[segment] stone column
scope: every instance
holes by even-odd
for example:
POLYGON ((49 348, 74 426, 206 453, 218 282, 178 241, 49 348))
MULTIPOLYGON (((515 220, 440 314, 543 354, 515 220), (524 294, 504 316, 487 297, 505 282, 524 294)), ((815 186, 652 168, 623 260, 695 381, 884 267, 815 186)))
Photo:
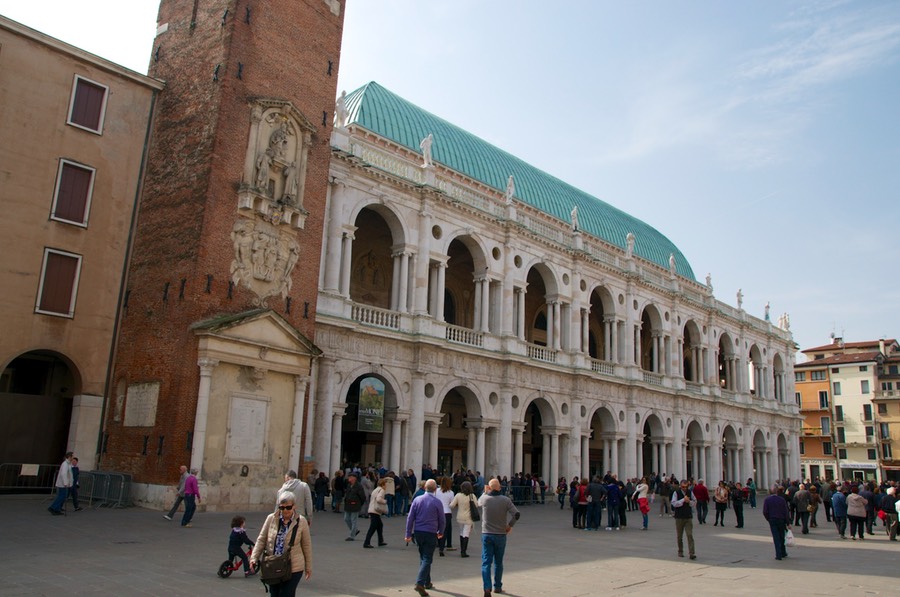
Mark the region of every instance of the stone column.
POLYGON ((582 435, 581 438, 581 461, 579 469, 581 470, 580 477, 590 476, 589 463, 589 436, 582 435))
POLYGON ((632 446, 635 452, 635 466, 636 476, 639 478, 644 476, 643 461, 643 437, 639 435, 636 439, 636 445, 632 446))
POLYGON ((308 379, 306 376, 294 376, 295 388, 291 436, 289 458, 289 468, 299 470, 301 464, 303 459, 303 421, 305 406, 306 391, 308 379))
POLYGON ((474 426, 474 421, 467 421, 468 428, 467 431, 467 448, 466 459, 467 467, 470 468, 475 469, 476 438, 476 434, 474 426))
POLYGON ((547 349, 553 349, 553 345, 554 329, 556 325, 556 322, 554 318, 554 310, 552 301, 547 301, 546 304, 547 319, 546 342, 547 349))
POLYGON ((419 213, 418 250, 419 257, 415 263, 415 279, 412 312, 419 315, 425 315, 428 311, 428 293, 430 282, 430 243, 431 239, 432 219, 431 213, 424 210, 419 213))
POLYGON ((603 360, 615 362, 615 358, 613 356, 613 334, 614 320, 606 316, 603 321, 604 329, 604 349, 603 360))
POLYGON ((525 289, 520 288, 516 290, 516 298, 518 307, 517 312, 517 336, 520 341, 525 341, 526 336, 525 333, 525 296, 526 292, 525 289))
POLYGON ((490 332, 490 279, 485 277, 481 283, 482 287, 481 300, 481 323, 480 330, 485 333, 490 332))
POLYGON ((512 408, 511 404, 512 392, 508 387, 501 387, 499 392, 500 404, 500 427, 498 431, 497 454, 497 460, 500 464, 499 469, 494 472, 499 475, 511 474, 515 472, 508 469, 514 465, 511 452, 512 426, 512 408))
POLYGON ((484 289, 482 284, 483 278, 479 277, 473 278, 474 288, 473 313, 472 329, 476 331, 480 330, 481 326, 482 312, 482 294, 484 289))
POLYGON ((611 464, 611 456, 610 439, 603 439, 602 462, 602 469, 601 473, 605 473, 607 471, 612 471, 611 464))
POLYGON ((520 472, 522 472, 523 466, 523 431, 520 429, 513 429, 512 431, 514 440, 513 457, 513 474, 520 472))
MULTIPOLYGON (((589 315, 590 317, 589 309, 581 309, 581 341, 580 352, 584 354, 589 354, 589 315)), ((605 356, 609 353, 606 347, 608 344, 608 334, 605 334, 604 343, 605 356)))
POLYGON ((550 452, 550 476, 553 481, 554 488, 559 478, 559 435, 556 431, 550 434, 550 443, 551 447, 550 452))
POLYGON ((445 278, 447 263, 443 262, 439 262, 437 265, 438 270, 437 277, 437 281, 438 281, 436 293, 437 298, 436 301, 437 309, 435 315, 435 319, 440 322, 444 322, 445 292, 445 278))
POLYGON ((202 358, 197 362, 200 369, 200 375, 197 404, 195 416, 190 468, 198 470, 198 476, 204 476, 203 469, 205 454, 205 445, 212 374, 219 361, 212 359, 202 358))
MULTIPOLYGON (((340 289, 342 258, 342 248, 343 242, 342 235, 343 213, 343 206, 346 188, 343 182, 335 181, 330 187, 328 214, 328 223, 326 243, 327 250, 325 255, 324 272, 324 290, 329 292, 338 293, 340 289)), ((256 140, 251 136, 251 144, 256 140)), ((252 176, 246 180, 253 181, 252 176)))
POLYGON ((550 433, 542 433, 542 452, 541 475, 546 483, 550 478, 550 433))
POLYGON ((617 438, 613 438, 611 445, 611 471, 618 476, 619 480, 623 478, 622 472, 619 468, 619 441, 617 438))
MULTIPOLYGON (((476 464, 477 470, 484 471, 485 469, 485 430, 482 426, 476 429, 476 464)), ((435 454, 437 450, 437 446, 435 441, 435 454)))
POLYGON ((383 429, 381 443, 381 450, 380 461, 384 467, 390 470, 391 448, 392 430, 391 421, 385 417, 383 421, 383 429))
MULTIPOLYGON (((429 457, 428 462, 434 467, 438 461, 439 426, 439 422, 431 421, 427 422, 429 429, 429 457)), ((476 444, 476 456, 478 448, 476 444)))
POLYGON ((701 445, 698 451, 699 455, 699 474, 703 479, 709 480, 709 472, 707 469, 707 464, 706 453, 709 448, 705 444, 701 444, 701 445))
POLYGON ((343 412, 344 408, 340 408, 337 412, 332 412, 331 430, 331 452, 330 461, 335 470, 341 465, 342 426, 343 412))
POLYGON ((320 471, 324 470, 329 477, 336 469, 336 464, 332 467, 331 456, 331 417, 335 400, 335 393, 339 390, 335 386, 333 377, 334 373, 334 358, 321 358, 319 362, 319 374, 321 378, 321 382, 317 384, 316 411, 318 418, 314 425, 315 437, 315 444, 313 450, 313 456, 317 467, 320 471))
POLYGON ((404 249, 399 256, 400 262, 400 266, 398 290, 397 310, 404 313, 409 311, 408 304, 409 270, 410 253, 404 249))
POLYGON ((418 475, 423 465, 424 439, 424 429, 425 425, 424 412, 426 399, 424 389, 426 384, 423 373, 415 372, 412 376, 410 408, 407 436, 407 446, 404 454, 407 468, 412 468, 418 475))
POLYGON ((625 455, 625 472, 630 476, 639 476, 637 464, 638 457, 637 448, 634 425, 631 420, 630 413, 626 413, 626 424, 625 455))
POLYGON ((653 440, 651 442, 651 466, 653 470, 650 472, 654 472, 660 475, 665 471, 660 471, 660 466, 658 449, 659 445, 657 441, 653 440))
POLYGON ((350 285, 352 262, 352 245, 354 238, 353 232, 347 231, 343 233, 342 242, 342 254, 341 277, 341 283, 340 294, 346 298, 350 298, 350 285))
POLYGON ((401 420, 397 419, 391 420, 391 438, 390 463, 389 465, 390 469, 396 472, 400 470, 401 464, 401 420))

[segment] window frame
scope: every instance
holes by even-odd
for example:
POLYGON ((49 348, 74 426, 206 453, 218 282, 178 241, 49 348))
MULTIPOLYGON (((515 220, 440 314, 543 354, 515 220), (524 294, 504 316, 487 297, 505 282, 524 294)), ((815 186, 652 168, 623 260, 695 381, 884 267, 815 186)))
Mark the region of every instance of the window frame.
POLYGON ((85 164, 66 158, 59 158, 59 162, 54 194, 49 219, 85 228, 87 228, 92 200, 94 184, 96 180, 96 169, 85 164), (61 183, 64 169, 66 165, 90 172, 90 181, 85 202, 83 220, 80 222, 62 217, 56 215, 57 210, 61 183))
POLYGON ((868 380, 860 380, 860 386, 861 394, 866 395, 870 394, 871 390, 871 385, 868 380))
POLYGON ((835 381, 833 382, 832 383, 832 394, 833 396, 837 396, 842 395, 841 392, 841 382, 839 381, 835 381))
POLYGON ((66 251, 45 247, 43 254, 42 263, 37 294, 35 308, 35 313, 65 318, 70 319, 74 319, 75 308, 80 280, 81 270, 83 263, 83 256, 66 251), (77 260, 74 277, 72 283, 72 288, 68 313, 63 313, 41 309, 41 305, 46 277, 46 270, 48 262, 48 257, 51 253, 73 258, 77 260))
POLYGON ((827 390, 820 390, 818 393, 818 399, 819 409, 830 409, 830 402, 827 390))
POLYGON ((824 441, 822 444, 822 450, 824 455, 833 455, 833 446, 831 442, 829 441, 824 441))
POLYGON ((76 73, 73 80, 66 120, 66 124, 97 135, 102 135, 104 126, 109 94, 109 86, 93 80, 76 73), (72 113, 78 88, 78 83, 82 80, 88 84, 103 88, 104 92, 98 122, 98 129, 93 129, 72 120, 72 113))

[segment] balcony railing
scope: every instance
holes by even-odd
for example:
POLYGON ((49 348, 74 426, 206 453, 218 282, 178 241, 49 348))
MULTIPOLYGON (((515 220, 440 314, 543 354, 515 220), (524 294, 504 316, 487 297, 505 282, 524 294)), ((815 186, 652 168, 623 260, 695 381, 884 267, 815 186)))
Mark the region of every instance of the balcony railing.
POLYGON ((643 371, 643 382, 653 385, 663 385, 663 375, 645 371, 643 371))
POLYGON ((400 313, 379 308, 357 304, 354 304, 352 308, 351 317, 354 321, 365 324, 390 329, 399 330, 400 326, 400 313))
POLYGON ((527 355, 529 358, 545 362, 553 363, 557 363, 557 355, 555 351, 546 347, 533 344, 527 344, 527 355))
POLYGON ((591 358, 591 367, 592 371, 602 374, 611 376, 615 374, 615 367, 614 363, 591 358))
POLYGON ((695 382, 689 381, 685 381, 686 388, 690 391, 696 393, 702 393, 702 384, 695 382))
POLYGON ((453 342, 479 347, 483 347, 484 333, 467 328, 448 324, 446 330, 446 339, 453 342))

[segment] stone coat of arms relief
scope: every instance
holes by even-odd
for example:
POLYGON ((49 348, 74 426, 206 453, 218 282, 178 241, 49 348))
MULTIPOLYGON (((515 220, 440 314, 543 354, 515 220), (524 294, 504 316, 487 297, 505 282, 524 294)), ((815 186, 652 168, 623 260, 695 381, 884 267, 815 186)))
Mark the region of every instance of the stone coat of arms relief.
POLYGON ((314 128, 306 118, 288 102, 280 100, 258 99, 251 103, 250 131, 242 181, 238 191, 239 214, 230 234, 235 254, 229 270, 233 283, 251 290, 256 296, 254 303, 263 306, 271 296, 286 298, 291 288, 291 274, 299 258, 300 247, 295 237, 295 229, 303 228, 308 212, 302 207, 307 165, 307 156, 314 128))

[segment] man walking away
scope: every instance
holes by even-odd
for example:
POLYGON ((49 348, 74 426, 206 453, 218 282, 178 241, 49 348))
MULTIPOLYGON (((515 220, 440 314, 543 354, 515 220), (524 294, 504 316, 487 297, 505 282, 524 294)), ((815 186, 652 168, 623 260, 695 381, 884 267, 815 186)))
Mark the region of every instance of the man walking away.
POLYGON ((407 518, 405 540, 407 544, 414 538, 419 551, 420 559, 420 566, 414 590, 421 596, 426 597, 430 594, 425 590, 434 588, 431 579, 431 568, 433 557, 439 538, 443 535, 445 520, 443 505, 435 495, 437 484, 433 479, 428 479, 424 485, 425 493, 417 497, 413 501, 407 518))
POLYGON ((694 498, 696 501, 698 524, 706 524, 706 520, 708 511, 708 506, 710 499, 708 489, 704 483, 704 479, 699 479, 692 491, 694 498))
POLYGON ((191 521, 196 509, 196 504, 201 500, 200 496, 198 482, 196 476, 199 470, 195 469, 191 469, 189 474, 185 480, 184 491, 185 510, 181 524, 182 527, 191 527, 191 521))
POLYGON ((312 492, 308 484, 298 478, 297 472, 293 470, 289 470, 284 477, 284 484, 276 493, 276 501, 285 491, 293 493, 296 499, 295 510, 305 517, 310 526, 314 511, 312 492))
POLYGON ((881 507, 885 514, 885 521, 886 533, 891 541, 897 541, 898 521, 898 513, 896 508, 897 500, 895 487, 888 487, 885 496, 882 500, 881 507))
POLYGON ((520 517, 520 513, 509 498, 502 495, 500 482, 495 478, 489 482, 489 493, 483 494, 479 500, 479 506, 482 510, 482 576, 484 592, 484 597, 491 597, 491 568, 493 563, 494 571, 494 592, 502 593, 503 560, 505 552, 507 536, 520 517))
POLYGON ((672 495, 671 504, 674 514, 676 525, 676 532, 678 552, 678 557, 684 557, 683 544, 683 536, 686 532, 688 542, 689 556, 691 560, 696 559, 694 539, 692 532, 693 523, 692 520, 693 513, 691 507, 693 503, 691 491, 687 480, 682 480, 680 486, 675 489, 672 495))
POLYGON ((798 517, 802 525, 801 534, 808 534, 810 513, 808 509, 810 504, 810 494, 804 484, 800 484, 799 489, 795 492, 792 500, 796 508, 797 517, 798 517))
POLYGON ((783 498, 784 488, 780 486, 776 486, 773 493, 763 501, 763 516, 769 523, 775 548, 776 556, 775 560, 781 560, 788 556, 786 549, 785 540, 787 525, 790 518, 790 514, 787 503, 783 498))
POLYGON ((845 535, 847 524, 847 516, 846 487, 843 486, 834 491, 832 498, 832 506, 833 514, 832 516, 841 539, 846 539, 845 535))
POLYGON ((164 518, 171 521, 173 518, 179 507, 184 500, 185 492, 185 483, 188 476, 188 467, 183 464, 180 468, 181 476, 177 488, 177 494, 175 502, 173 506, 168 513, 169 514, 164 515, 164 518))

